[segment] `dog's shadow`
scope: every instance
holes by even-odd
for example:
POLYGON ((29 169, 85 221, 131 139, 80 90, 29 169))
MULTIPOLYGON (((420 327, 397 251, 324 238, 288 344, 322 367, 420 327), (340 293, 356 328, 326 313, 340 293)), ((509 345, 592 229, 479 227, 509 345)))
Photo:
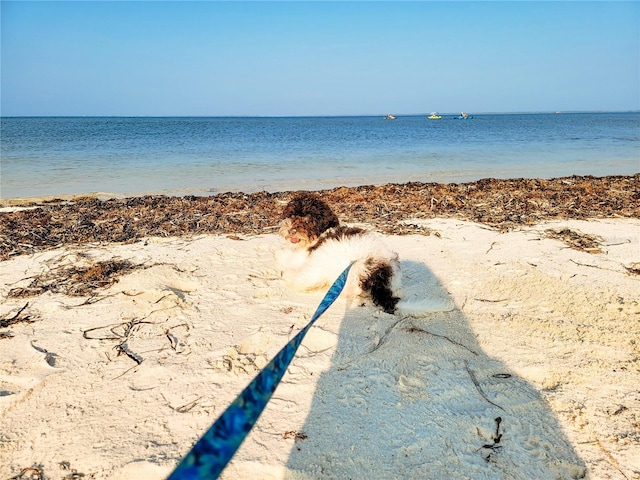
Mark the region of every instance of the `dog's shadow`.
MULTIPOLYGON (((448 312, 435 313, 423 318, 399 318, 368 307, 347 309, 339 328, 338 343, 329 368, 319 379, 310 410, 286 465, 294 478, 333 479, 462 479, 557 479, 584 478, 586 467, 563 434, 556 418, 534 387, 511 371, 500 361, 483 352, 462 311, 458 308, 448 312)), ((446 294, 444 288, 425 265, 414 262, 402 262, 406 297, 446 294)))

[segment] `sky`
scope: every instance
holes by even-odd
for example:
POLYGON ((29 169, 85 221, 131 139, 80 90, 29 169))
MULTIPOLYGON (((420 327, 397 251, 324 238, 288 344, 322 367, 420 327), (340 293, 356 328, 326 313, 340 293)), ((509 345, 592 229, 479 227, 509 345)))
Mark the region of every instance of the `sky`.
POLYGON ((1 67, 0 114, 9 116, 275 116, 450 113, 461 112, 617 111, 640 110, 640 1, 573 1, 325 2, 214 2, 116 1, 107 2, 1 1, 1 67))

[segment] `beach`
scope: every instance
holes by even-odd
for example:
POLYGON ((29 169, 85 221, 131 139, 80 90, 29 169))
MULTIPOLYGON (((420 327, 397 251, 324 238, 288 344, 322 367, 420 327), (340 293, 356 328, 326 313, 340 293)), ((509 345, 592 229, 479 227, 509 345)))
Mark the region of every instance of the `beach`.
MULTIPOLYGON (((319 192, 344 223, 375 229, 400 256, 406 296, 451 298, 456 308, 423 318, 397 317, 368 306, 349 306, 342 297, 314 324, 258 423, 224 472, 221 478, 292 479, 465 479, 640 479, 640 174, 628 176, 487 180, 459 184, 415 183, 335 188, 319 192)), ((2 202, 0 214, 0 478, 76 479, 163 479, 256 374, 307 323, 325 292, 300 293, 288 289, 276 268, 273 253, 283 245, 277 234, 279 213, 295 192, 255 192, 193 197, 150 196, 116 199, 88 197, 2 202)))

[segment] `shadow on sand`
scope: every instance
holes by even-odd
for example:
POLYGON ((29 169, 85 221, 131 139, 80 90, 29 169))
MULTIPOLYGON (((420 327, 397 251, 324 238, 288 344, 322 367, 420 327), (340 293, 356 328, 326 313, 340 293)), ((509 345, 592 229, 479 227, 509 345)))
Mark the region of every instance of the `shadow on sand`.
MULTIPOLYGON (((400 318, 363 307, 347 310, 339 328, 338 344, 329 369, 319 379, 311 408, 302 430, 306 438, 297 440, 287 463, 291 477, 321 479, 559 479, 584 478, 586 467, 565 437, 557 420, 534 387, 511 371, 500 361, 484 353, 460 308, 422 318, 400 318)), ((402 262, 406 296, 416 298, 416 289, 446 296, 445 289, 425 265, 414 262, 402 262)))

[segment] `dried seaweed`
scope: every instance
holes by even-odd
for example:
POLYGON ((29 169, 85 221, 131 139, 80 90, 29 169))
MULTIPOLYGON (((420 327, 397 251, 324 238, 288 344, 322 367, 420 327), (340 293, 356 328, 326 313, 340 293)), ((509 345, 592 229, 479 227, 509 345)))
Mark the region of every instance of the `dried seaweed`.
POLYGON ((45 480, 44 474, 42 468, 30 467, 22 469, 18 475, 9 478, 8 480, 45 480))
POLYGON ((410 326, 404 331, 411 333, 423 333, 439 338, 445 339, 452 344, 463 348, 471 353, 476 356, 480 355, 479 354, 465 345, 458 342, 444 335, 436 334, 420 328, 414 326, 410 326))
MULTIPOLYGON (((22 307, 15 313, 11 315, 7 315, 0 317, 0 328, 7 328, 15 324, 20 323, 32 323, 38 318, 31 314, 25 313, 25 311, 29 305, 29 303, 27 303, 22 307)), ((9 338, 11 335, 4 334, 0 334, 0 338, 9 338)))
MULTIPOLYGON (((117 340, 120 342, 113 347, 117 354, 116 356, 125 355, 139 365, 144 361, 143 357, 130 349, 127 343, 136 332, 140 329, 142 325, 154 323, 144 320, 134 319, 130 321, 117 324, 91 328, 83 332, 83 338, 90 340, 117 340)), ((129 371, 128 369, 123 374, 129 371)))
POLYGON ((49 291, 53 293, 61 293, 71 296, 88 296, 93 294, 96 289, 108 287, 118 281, 118 277, 143 266, 134 264, 127 260, 112 259, 82 266, 76 265, 55 268, 33 278, 28 286, 13 288, 8 293, 8 298, 20 298, 36 296, 49 291))
POLYGON ((624 267, 629 274, 634 275, 640 275, 640 262, 634 262, 624 267))
MULTIPOLYGON (((341 187, 319 192, 343 222, 365 223, 384 233, 396 234, 431 233, 428 229, 418 227, 410 221, 438 217, 465 219, 505 230, 559 218, 596 218, 615 217, 640 218, 640 174, 629 176, 602 177, 578 176, 554 179, 487 179, 461 184, 412 183, 375 186, 341 187)), ((149 196, 101 201, 95 198, 81 197, 71 202, 62 200, 31 205, 37 208, 0 214, 0 259, 63 245, 96 242, 133 242, 149 236, 179 236, 201 234, 253 235, 274 232, 283 207, 296 192, 224 193, 206 197, 181 197, 149 196)))
POLYGON ((470 368, 468 362, 465 360, 464 362, 465 368, 469 376, 476 388, 476 389, 482 398, 489 403, 494 406, 504 411, 504 408, 490 400, 482 388, 474 372, 470 368))
POLYGON ((562 229, 549 229, 545 230, 545 237, 562 241, 571 248, 577 250, 593 254, 603 253, 601 246, 604 242, 603 238, 597 235, 589 234, 585 234, 581 232, 571 230, 567 228, 562 229))
POLYGON ((304 440, 308 438, 308 435, 303 432, 292 431, 288 431, 284 433, 283 432, 282 436, 284 439, 288 439, 292 438, 296 441, 300 440, 304 440))

